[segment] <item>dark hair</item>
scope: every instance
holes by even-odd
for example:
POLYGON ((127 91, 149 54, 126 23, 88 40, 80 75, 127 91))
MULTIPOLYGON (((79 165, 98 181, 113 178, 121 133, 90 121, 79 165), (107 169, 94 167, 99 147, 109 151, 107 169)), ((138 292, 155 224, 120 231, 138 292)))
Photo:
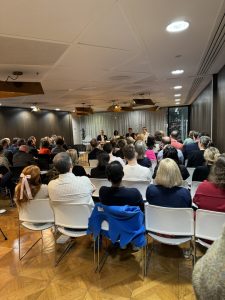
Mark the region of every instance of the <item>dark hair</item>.
POLYGON ((94 138, 90 141, 91 146, 94 148, 96 148, 98 144, 97 140, 94 138))
POLYGON ((158 131, 156 131, 154 135, 156 141, 162 141, 162 132, 158 131))
POLYGON ((118 135, 120 133, 116 130, 114 130, 114 136, 118 135))
POLYGON ((26 143, 25 139, 21 138, 20 137, 17 141, 18 148, 19 147, 22 145, 26 145, 26 143))
POLYGON ((4 145, 0 144, 0 154, 3 150, 3 146, 4 145))
POLYGON ((49 148, 50 144, 48 140, 44 139, 42 139, 40 143, 42 148, 49 148))
POLYGON ((19 139, 18 137, 14 137, 12 140, 12 143, 15 144, 16 144, 19 139))
POLYGON ((123 149, 123 151, 124 157, 128 160, 133 160, 131 159, 135 158, 135 148, 133 144, 128 144, 130 145, 126 145, 123 149))
POLYGON ((9 145, 9 143, 8 139, 5 139, 5 138, 1 140, 1 144, 3 147, 7 145, 9 145))
POLYGON ((163 158, 168 158, 173 159, 178 165, 179 163, 178 152, 176 148, 170 145, 167 145, 163 150, 163 158))
POLYGON ((155 144, 155 137, 151 135, 149 135, 147 139, 147 144, 146 142, 148 149, 153 149, 155 144))
POLYGON ((53 163, 56 169, 60 174, 64 174, 68 172, 72 166, 72 161, 68 153, 64 152, 59 152, 61 153, 56 154, 53 160, 53 163))
POLYGON ((125 139, 122 139, 118 140, 117 144, 120 149, 122 150, 126 145, 126 140, 125 139))
POLYGON ((97 157, 98 161, 98 163, 97 167, 101 169, 105 169, 108 164, 110 159, 109 154, 105 152, 101 152, 97 157))
POLYGON ((171 135, 172 138, 177 139, 179 134, 177 130, 173 130, 170 135, 171 135))
POLYGON ((111 153, 113 148, 111 143, 106 143, 105 145, 104 143, 103 149, 105 152, 109 154, 110 153, 111 153))
POLYGON ((211 146, 212 146, 212 142, 210 137, 206 136, 201 136, 200 139, 200 144, 203 145, 204 148, 206 149, 211 146))
POLYGON ((61 147, 64 143, 64 139, 60 136, 57 136, 56 141, 56 145, 61 145, 61 147))
POLYGON ((124 175, 123 168, 119 161, 112 161, 106 168, 106 175, 109 181, 110 181, 114 184, 117 184, 121 182, 124 175))
POLYGON ((223 154, 219 156, 217 160, 212 166, 210 170, 210 173, 208 178, 210 182, 214 183, 217 187, 221 189, 225 189, 225 153, 223 153, 223 154))
POLYGON ((33 142, 33 139, 29 138, 28 137, 27 144, 28 146, 32 146, 33 142))

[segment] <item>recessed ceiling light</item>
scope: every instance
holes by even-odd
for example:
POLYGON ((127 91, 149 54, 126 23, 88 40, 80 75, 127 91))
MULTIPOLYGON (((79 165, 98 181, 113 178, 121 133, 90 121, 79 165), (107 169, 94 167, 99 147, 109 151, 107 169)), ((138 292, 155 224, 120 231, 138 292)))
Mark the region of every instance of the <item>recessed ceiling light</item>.
POLYGON ((170 72, 172 73, 170 74, 175 75, 179 75, 184 73, 184 70, 174 70, 170 72))
POLYGON ((174 94, 174 97, 180 97, 182 95, 180 94, 174 94))
POLYGON ((60 111, 60 108, 57 108, 54 110, 59 111, 60 111))
POLYGON ((176 103, 178 100, 178 102, 182 99, 175 99, 176 103))
POLYGON ((189 27, 189 23, 186 21, 177 21, 170 23, 166 28, 166 30, 169 32, 175 33, 173 32, 179 32, 185 30, 189 27))
POLYGON ((0 103, 0 106, 2 106, 2 103, 0 103))
POLYGON ((173 87, 175 90, 182 89, 182 86, 175 86, 173 87))

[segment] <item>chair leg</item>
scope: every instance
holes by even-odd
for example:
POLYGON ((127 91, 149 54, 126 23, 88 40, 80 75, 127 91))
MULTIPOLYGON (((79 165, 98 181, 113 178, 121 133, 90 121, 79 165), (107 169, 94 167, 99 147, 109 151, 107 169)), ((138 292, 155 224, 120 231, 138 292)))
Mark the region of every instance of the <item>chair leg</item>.
POLYGON ((18 240, 19 246, 19 259, 22 260, 26 255, 39 241, 40 240, 43 238, 41 237, 34 243, 32 245, 22 256, 21 253, 21 225, 19 221, 19 242, 18 240))
POLYGON ((193 262, 193 267, 195 265, 196 261, 196 242, 195 237, 193 243, 194 249, 193 262))
POLYGON ((7 240, 8 239, 0 227, 0 232, 1 232, 5 240, 7 240))
POLYGON ((75 242, 75 240, 71 240, 66 247, 61 255, 56 259, 56 254, 55 257, 55 266, 57 266, 62 259, 69 251, 71 249, 75 242))

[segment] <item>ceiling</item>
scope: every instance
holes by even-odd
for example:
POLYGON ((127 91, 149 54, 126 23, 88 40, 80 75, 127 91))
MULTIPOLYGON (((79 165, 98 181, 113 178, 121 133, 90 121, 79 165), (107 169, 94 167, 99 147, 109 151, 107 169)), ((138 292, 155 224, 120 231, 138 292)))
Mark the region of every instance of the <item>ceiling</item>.
POLYGON ((73 111, 75 106, 92 105, 93 111, 104 111, 111 105, 113 100, 122 105, 128 105, 132 98, 137 95, 144 94, 143 98, 150 97, 159 107, 174 106, 174 85, 182 85, 181 95, 181 104, 190 104, 201 90, 211 79, 211 74, 216 73, 224 65, 225 59, 224 22, 225 1, 221 0, 112 0, 24 0, 16 1, 0 0, 1 7, 0 14, 0 80, 4 80, 14 71, 22 71, 23 75, 18 80, 23 81, 40 81, 46 94, 42 95, 0 99, 3 106, 29 107, 33 102, 42 108, 49 109, 59 108, 65 111, 73 111), (166 32, 166 26, 173 21, 182 19, 187 21, 191 24, 187 30, 179 33, 170 33, 166 32), (183 69, 184 73, 180 75, 171 75, 171 70, 183 69))

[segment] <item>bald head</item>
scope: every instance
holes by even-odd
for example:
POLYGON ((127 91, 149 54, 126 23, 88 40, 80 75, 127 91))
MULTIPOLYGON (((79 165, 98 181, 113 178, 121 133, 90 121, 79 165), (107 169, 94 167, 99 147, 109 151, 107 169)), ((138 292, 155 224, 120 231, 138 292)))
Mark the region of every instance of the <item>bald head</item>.
POLYGON ((171 144, 171 138, 169 136, 165 136, 163 137, 162 138, 162 143, 165 145, 171 144))

